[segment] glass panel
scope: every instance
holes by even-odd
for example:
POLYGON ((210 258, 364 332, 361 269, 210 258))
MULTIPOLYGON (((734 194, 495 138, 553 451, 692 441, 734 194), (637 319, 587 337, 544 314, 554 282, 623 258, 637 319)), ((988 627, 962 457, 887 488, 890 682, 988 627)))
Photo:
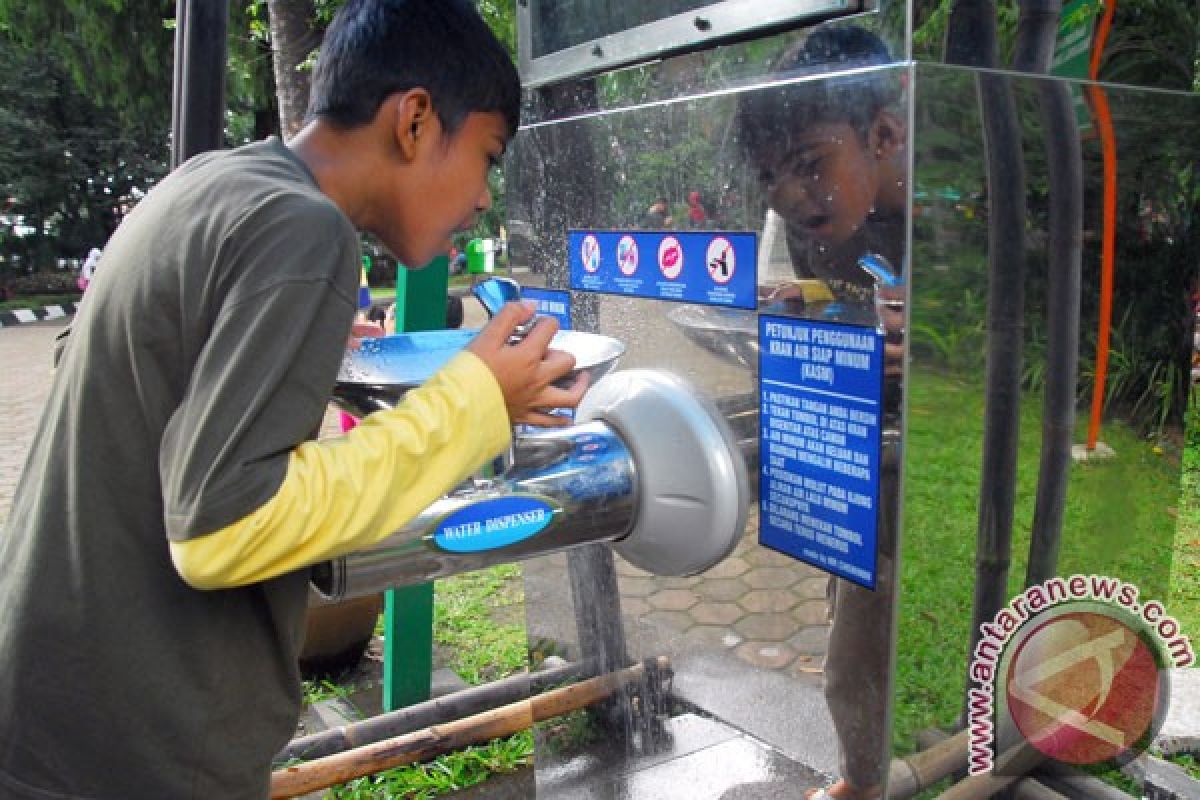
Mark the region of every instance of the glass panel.
MULTIPOLYGON (((1003 4, 997 19, 972 18, 972 14, 986 11, 990 4, 960 4, 961 14, 951 15, 952 0, 913 0, 913 57, 918 61, 956 63, 1028 72, 1044 72, 1074 79, 1095 79, 1103 82, 1193 92, 1200 88, 1200 6, 1189 0, 1167 0, 1163 2, 1115 2, 1110 19, 1105 18, 1105 3, 1088 0, 1064 0, 1059 22, 1048 20, 1047 42, 1053 44, 1041 67, 1029 66, 1031 56, 1037 64, 1037 56, 1023 47, 1018 55, 1018 16, 1015 4, 1003 4), (1093 49, 1102 45, 1103 54, 1092 73, 1093 49), (995 30, 995 41, 990 41, 986 31, 995 30)), ((1030 26, 1030 43, 1038 36, 1036 26, 1030 26)))
MULTIPOLYGON (((538 794, 550 797, 735 797, 757 788, 794 796, 841 773, 839 742, 852 754, 847 766, 859 780, 879 783, 887 747, 888 683, 898 476, 900 359, 889 360, 884 454, 870 520, 879 542, 875 590, 837 580, 837 619, 831 639, 830 574, 760 541, 757 498, 745 534, 730 557, 700 576, 655 577, 616 556, 607 583, 603 554, 550 556, 525 565, 528 626, 535 650, 617 664, 665 656, 674 678, 644 677, 624 699, 544 727, 538 732, 538 794), (619 622, 596 611, 612 605, 619 622)), ((515 264, 530 268, 521 281, 567 288, 567 230, 573 228, 615 230, 752 231, 760 234, 758 289, 769 314, 886 336, 888 345, 902 353, 902 288, 886 325, 878 316, 874 279, 857 264, 868 253, 885 257, 901 283, 907 253, 907 67, 886 66, 891 54, 867 59, 866 50, 887 53, 881 42, 829 26, 835 33, 825 49, 805 51, 798 36, 785 70, 757 89, 608 112, 523 130, 513 147, 508 198, 515 264)), ((680 374, 720 407, 739 439, 752 476, 759 476, 758 313, 575 291, 575 323, 621 339, 628 348, 620 369, 648 367, 680 374)))
MULTIPOLYGON (((1032 529, 1051 530, 1062 499, 1060 554, 1047 562, 1050 575, 1109 574, 1162 603, 1184 631, 1200 628, 1200 609, 1170 572, 1178 535, 1181 433, 1200 242, 1196 233, 1199 99, 1194 93, 1108 88, 1103 98, 1085 84, 934 65, 884 66, 841 64, 837 73, 770 73, 752 87, 701 96, 661 88, 671 102, 605 109, 603 81, 591 87, 589 116, 528 127, 516 139, 508 176, 513 258, 523 282, 568 289, 568 229, 757 231, 759 311, 748 312, 572 291, 574 325, 619 337, 629 346, 621 367, 662 368, 682 374, 718 404, 739 436, 753 475, 762 478, 763 459, 759 323, 765 317, 803 324, 856 325, 882 336, 886 354, 900 348, 907 362, 886 356, 877 526, 879 583, 873 595, 839 580, 840 596, 876 601, 829 616, 828 573, 758 542, 769 521, 755 513, 732 556, 702 575, 678 579, 650 575, 604 551, 534 560, 526 568, 528 623, 534 650, 612 667, 665 656, 616 700, 539 730, 538 793, 555 797, 695 796, 698 785, 732 797, 751 786, 801 788, 843 777, 870 783, 881 773, 885 721, 894 717, 895 756, 912 752, 919 731, 963 715, 976 577, 976 530, 1012 527, 1012 553, 989 560, 1000 577, 983 599, 1005 603, 1024 587, 1032 529), (1112 331, 1099 440, 1114 453, 1073 463, 1063 454, 1086 441, 1097 368, 1104 217, 1105 131, 1080 105, 1087 94, 1093 107, 1111 110, 1116 170, 1112 331), (1011 429, 1003 429, 1004 404, 987 396, 988 363, 1000 364, 999 334, 989 335, 988 313, 1020 297, 1021 318, 995 329, 1016 331, 1011 429), (1051 299, 1050 248, 1059 247, 1082 264, 1078 320, 1052 336, 1075 303, 1051 299), (1070 180, 1074 164, 1082 200, 1077 223, 1055 233, 1050 222, 1072 206, 1053 172, 1070 180), (886 589, 890 566, 900 587, 895 669, 886 670, 892 601, 886 589), (984 465, 984 454, 1011 440, 1016 482, 1004 490, 1006 469, 984 465), (882 256, 909 293, 897 289, 866 255, 882 256), (1043 406, 1049 386, 1059 386, 1068 413, 1043 406), (1062 109, 1051 145, 1045 134, 1051 109, 1062 109), (1066 463, 1065 482, 1046 483, 1054 463, 1066 463)), ((775 37, 769 64, 804 37, 775 37)))
MULTIPOLYGON (((976 562, 984 562, 997 577, 993 596, 1005 604, 1026 586, 1032 530, 1054 529, 1051 444, 1060 430, 1078 460, 1065 459, 1059 556, 1032 583, 1053 575, 1107 575, 1138 587, 1143 603, 1156 598, 1188 630, 1200 624, 1196 601, 1170 583, 1180 489, 1181 429, 1188 382, 1189 297, 1197 276, 1197 126, 1200 122, 1200 97, 1184 93, 1110 89, 1104 94, 1113 119, 1115 166, 1115 271, 1107 374, 1098 447, 1086 448, 1097 373, 1105 221, 1104 132, 1086 113, 1068 113, 1067 132, 1049 137, 1046 111, 1058 96, 1077 109, 1089 87, 1070 82, 1006 76, 924 65, 916 74, 909 384, 904 497, 904 530, 895 707, 895 739, 901 755, 914 749, 917 732, 935 725, 949 731, 964 711, 976 562), (1081 222, 1064 233, 1083 264, 1078 343, 1055 356, 1052 330, 1075 303, 1050 299, 1054 218, 1071 200, 1051 172, 1074 164, 1082 194, 1081 222), (1002 393, 988 397, 988 373, 1000 371, 996 333, 989 339, 988 315, 1015 299, 1015 322, 998 329, 1017 331, 1018 366, 1012 431, 997 430, 992 455, 1011 440, 1015 468, 986 468, 986 418, 999 427, 1006 415, 1002 393), (978 529, 1012 533, 1011 553, 976 549, 978 529), (1049 387, 1067 373, 1067 413, 1059 415, 1045 403, 1049 387), (990 268, 1015 279, 1015 291, 988 293, 990 268), (1005 149, 1003 99, 1012 95, 1011 146, 1005 149), (1017 214, 1005 212, 1001 195, 1015 177, 1017 214), (1070 355, 1078 357, 1078 381, 1069 380, 1070 355), (1000 488, 1010 474, 1016 482, 1008 492, 1000 488), (979 111, 987 99, 990 123, 979 111), (989 154, 997 166, 989 179, 989 154)), ((997 708, 1020 708, 996 678, 997 708)))

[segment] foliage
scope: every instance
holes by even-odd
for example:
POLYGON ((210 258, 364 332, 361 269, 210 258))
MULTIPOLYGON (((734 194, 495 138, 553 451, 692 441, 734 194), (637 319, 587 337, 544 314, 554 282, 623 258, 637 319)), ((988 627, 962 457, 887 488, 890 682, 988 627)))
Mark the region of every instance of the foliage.
POLYGON ((303 680, 302 687, 303 702, 307 705, 311 705, 332 699, 347 697, 351 692, 350 687, 341 685, 329 679, 321 679, 317 680, 303 680))
POLYGON ((518 567, 510 564, 450 578, 436 583, 434 622, 435 626, 435 641, 448 655, 450 667, 468 683, 473 685, 500 678, 523 669, 527 662, 522 619, 502 622, 496 618, 506 609, 520 609, 522 600, 518 567))
POLYGON ((1099 78, 1106 82, 1144 85, 1187 91, 1200 88, 1200 63, 1200 16, 1196 12, 1195 0, 1140 0, 1136 2, 1117 3, 1112 30, 1104 52, 1099 78))
POLYGON ((53 48, 26 48, 10 36, 0 32, 0 67, 6 74, 23 76, 21 82, 6 82, 0 89, 0 193, 13 200, 0 221, 0 243, 5 255, 23 257, 28 267, 48 266, 58 257, 79 258, 91 247, 103 243, 130 206, 167 171, 167 147, 162 130, 150 122, 124 122, 80 90, 53 48), (18 237, 17 222, 33 230, 18 237))
MULTIPOLYGON (((913 0, 913 52, 915 60, 940 61, 946 37, 950 11, 956 0, 913 0)), ((997 2, 996 7, 996 24, 1001 66, 1010 61, 1017 30, 1018 10, 1016 2, 997 2)))
POLYGON ((407 768, 392 770, 352 781, 325 794, 326 800, 367 800, 389 798, 406 798, 410 800, 425 800, 454 793, 483 782, 493 775, 512 772, 533 762, 533 734, 526 729, 510 737, 493 740, 484 745, 470 747, 447 754, 431 762, 407 768))
POLYGON ((148 125, 162 130, 169 119, 172 70, 173 35, 168 25, 175 15, 176 0, 38 0, 0 0, 0 27, 7 31, 15 43, 35 53, 42 52, 57 59, 83 94, 97 106, 117 116, 122 125, 148 125))
POLYGON ((32 309, 67 302, 78 302, 82 296, 78 291, 66 293, 21 295, 13 299, 5 300, 0 300, 0 311, 9 311, 23 309, 32 309))
MULTIPOLYGON (((974 557, 978 507, 977 487, 966 476, 979 473, 983 389, 978 375, 948 375, 915 369, 910 378, 907 448, 922 455, 905 463, 904 558, 901 563, 901 593, 897 648, 896 743, 899 750, 911 749, 911 735, 930 724, 951 725, 962 710, 966 663, 967 628, 971 619, 974 557)), ((1180 590, 1180 580, 1191 580, 1183 569, 1172 576, 1172 561, 1177 544, 1176 523, 1180 466, 1169 453, 1162 454, 1135 431, 1118 423, 1108 426, 1104 438, 1117 451, 1117 458, 1073 465, 1064 521, 1059 574, 1108 574, 1140 586, 1144 597, 1163 600, 1186 632, 1200 627, 1200 595, 1180 590)), ((1017 498, 1008 597, 1021 590, 1036 491, 1041 423, 1039 404, 1031 398, 1021 405, 1017 498)))
MULTIPOLYGON (((435 585, 434 638, 438 651, 456 673, 473 685, 497 679, 524 669, 527 663, 525 632, 523 622, 523 596, 519 566, 504 565, 437 581, 435 585)), ((331 800, 369 800, 387 798, 431 798, 449 794, 483 782, 491 775, 511 772, 532 763, 534 750, 533 731, 525 730, 511 736, 444 755, 430 762, 394 769, 346 783, 324 795, 331 800)), ((328 691, 342 697, 349 688, 326 684, 306 688, 306 694, 328 691)))
MULTIPOLYGON (((1200 150, 1191 134, 1197 104, 1187 95, 1112 91, 1109 96, 1119 142, 1114 311, 1106 411, 1134 419, 1141 428, 1160 432, 1179 427, 1186 398, 1188 313, 1186 292, 1200 259, 1200 150)), ((988 201, 983 165, 985 157, 972 77, 962 71, 923 66, 919 79, 922 87, 915 106, 913 271, 915 291, 911 325, 913 352, 950 369, 983 369, 982 322, 985 312, 982 290, 987 285, 988 201)), ((1045 370, 1046 293, 1046 250, 1051 204, 1035 81, 1013 81, 1022 136, 1027 188, 1026 246, 1025 387, 1039 391, 1045 370)), ((1084 142, 1083 297, 1080 352, 1080 400, 1087 403, 1092 391, 1099 313, 1103 185, 1100 146, 1093 136, 1084 142)))

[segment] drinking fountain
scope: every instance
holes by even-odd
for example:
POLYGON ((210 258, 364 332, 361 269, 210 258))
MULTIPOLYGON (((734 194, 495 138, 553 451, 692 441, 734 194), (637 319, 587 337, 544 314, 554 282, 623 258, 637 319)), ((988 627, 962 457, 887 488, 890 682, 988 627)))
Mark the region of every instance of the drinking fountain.
MULTIPOLYGON (((312 585, 325 599, 340 600, 603 541, 633 565, 656 575, 685 576, 709 570, 732 552, 744 531, 749 503, 748 477, 737 443, 721 412, 682 378, 662 370, 613 370, 624 345, 610 337, 575 331, 558 331, 550 346, 571 353, 576 359, 575 373, 587 371, 594 382, 577 409, 573 426, 550 429, 518 428, 505 469, 491 476, 475 476, 430 505, 415 518, 372 547, 316 565, 312 572, 312 585)), ((359 416, 396 406, 407 391, 419 386, 471 340, 476 331, 451 330, 418 332, 364 340, 358 349, 347 352, 335 386, 334 403, 359 416)))

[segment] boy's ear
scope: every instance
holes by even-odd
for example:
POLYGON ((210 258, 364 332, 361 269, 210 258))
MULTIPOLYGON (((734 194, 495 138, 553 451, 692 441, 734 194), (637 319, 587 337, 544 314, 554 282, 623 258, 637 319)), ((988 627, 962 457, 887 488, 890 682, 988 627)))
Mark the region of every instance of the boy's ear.
POLYGON ((416 88, 393 95, 391 101, 394 105, 392 131, 399 152, 407 161, 414 158, 421 139, 434 135, 433 126, 434 113, 431 98, 428 91, 422 88, 416 88))
POLYGON ((878 112, 870 130, 869 143, 873 152, 877 159, 889 158, 904 147, 905 138, 905 127, 900 118, 890 111, 883 110, 878 112))

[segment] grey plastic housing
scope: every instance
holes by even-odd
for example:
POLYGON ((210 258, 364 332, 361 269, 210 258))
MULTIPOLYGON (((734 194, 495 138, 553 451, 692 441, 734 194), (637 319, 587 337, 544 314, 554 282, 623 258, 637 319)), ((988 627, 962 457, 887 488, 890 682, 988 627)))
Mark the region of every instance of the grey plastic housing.
POLYGON ((682 378, 660 370, 633 369, 613 373, 600 380, 585 396, 576 412, 576 421, 601 420, 615 429, 632 454, 638 477, 638 497, 634 523, 630 533, 612 544, 614 549, 631 564, 658 576, 687 576, 708 570, 730 555, 742 537, 746 524, 750 494, 745 466, 733 434, 714 404, 682 378))

